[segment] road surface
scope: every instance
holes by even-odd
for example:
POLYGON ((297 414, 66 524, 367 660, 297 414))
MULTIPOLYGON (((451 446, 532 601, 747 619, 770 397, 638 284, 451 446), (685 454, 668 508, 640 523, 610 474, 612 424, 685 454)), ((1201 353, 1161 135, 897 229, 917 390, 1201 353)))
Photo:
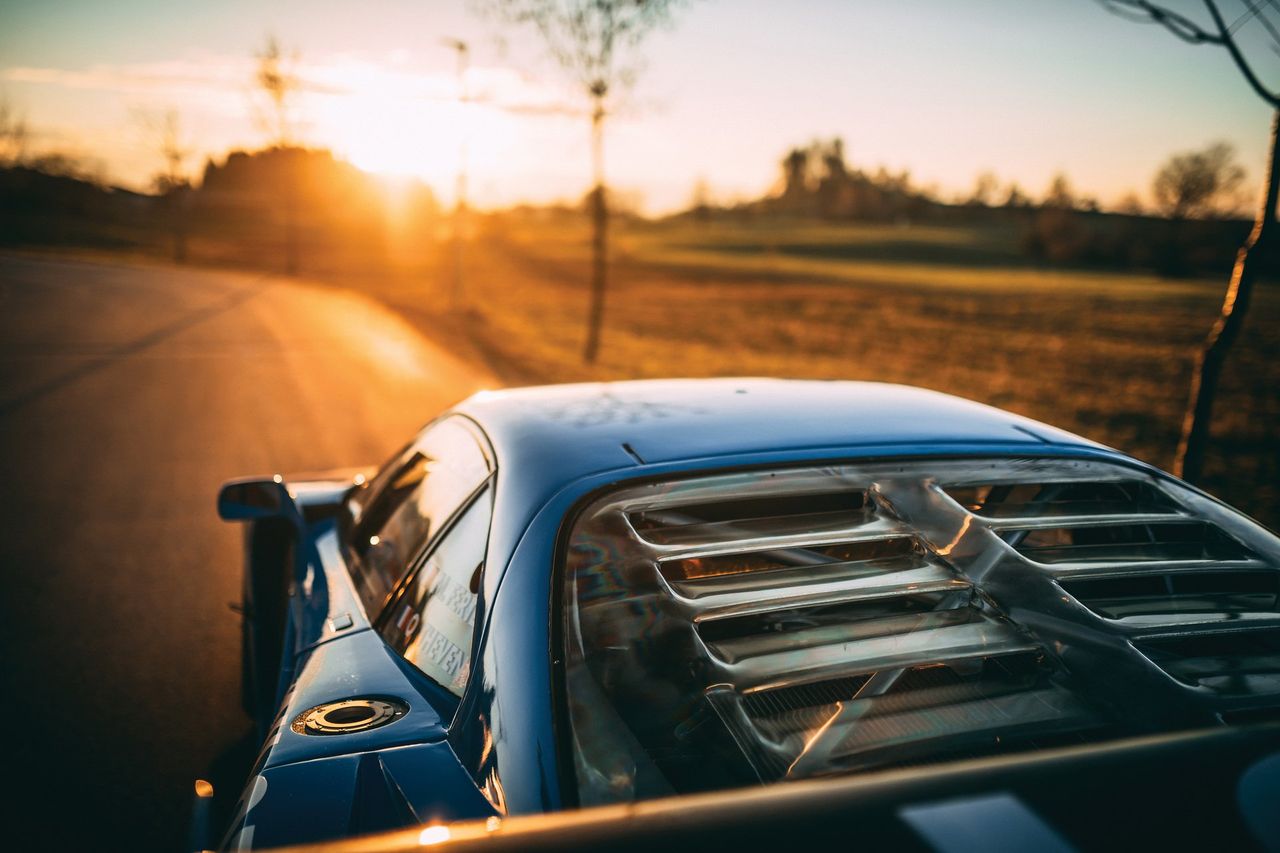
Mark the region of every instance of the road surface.
POLYGON ((239 711, 239 618, 227 606, 239 596, 240 531, 217 520, 213 507, 217 485, 227 477, 381 462, 431 415, 490 381, 423 339, 393 313, 355 294, 262 275, 0 256, 0 569, 3 573, 0 666, 6 789, 4 847, 178 850, 185 841, 189 792, 195 777, 214 778, 220 797, 231 797, 254 752, 248 719, 239 711))

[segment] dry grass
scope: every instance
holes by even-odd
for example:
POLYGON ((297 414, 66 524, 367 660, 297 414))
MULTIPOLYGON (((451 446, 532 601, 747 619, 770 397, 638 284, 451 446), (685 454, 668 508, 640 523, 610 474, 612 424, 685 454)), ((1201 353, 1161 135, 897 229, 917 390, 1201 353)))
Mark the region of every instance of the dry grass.
MULTIPOLYGON (((450 310, 451 251, 433 237, 373 246, 317 242, 304 248, 302 274, 380 296, 462 357, 479 360, 507 384, 671 376, 759 375, 880 380, 933 388, 1019 412, 1106 443, 1167 469, 1171 465, 1195 353, 1218 310, 1226 278, 1175 282, 1147 275, 1037 269, 1020 266, 1009 234, 995 231, 770 223, 701 226, 634 223, 618 227, 601 359, 593 367, 581 364, 588 274, 587 234, 579 224, 526 221, 493 223, 466 249, 466 306, 450 310)), ((1216 413, 1207 489, 1274 527, 1280 527, 1280 290, 1269 282, 1261 287, 1225 378, 1216 413)), ((278 269, 282 246, 224 245, 208 239, 193 241, 193 261, 245 267, 247 258, 278 269)))
MULTIPOLYGON (((753 375, 881 380, 929 387, 1005 408, 1085 435, 1165 468, 1172 460, 1195 352, 1219 307, 1224 281, 1172 282, 1146 276, 1008 268, 984 269, 858 261, 819 261, 839 268, 814 271, 810 260, 773 259, 773 268, 754 274, 737 262, 715 266, 715 251, 698 251, 698 264, 691 267, 688 250, 670 250, 650 226, 641 236, 623 235, 610 295, 600 363, 587 368, 580 361, 586 303, 587 258, 584 235, 533 230, 471 247, 468 262, 468 310, 460 312, 415 308, 422 321, 512 384, 635 377, 753 375)), ((1256 299, 1241 344, 1232 358, 1217 408, 1208 489, 1275 527, 1280 520, 1280 293, 1266 285, 1256 299)), ((392 301, 421 307, 422 301, 392 294, 392 301)))

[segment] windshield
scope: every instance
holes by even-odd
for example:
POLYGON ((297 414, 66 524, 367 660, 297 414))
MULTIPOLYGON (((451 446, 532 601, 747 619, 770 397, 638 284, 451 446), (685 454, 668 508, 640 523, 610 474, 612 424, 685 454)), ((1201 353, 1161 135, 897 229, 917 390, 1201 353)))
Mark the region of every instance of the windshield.
POLYGON ((1129 468, 1099 462, 1024 459, 884 463, 721 475, 623 488, 588 505, 572 529, 564 578, 565 678, 575 772, 584 805, 1084 742, 1128 734, 1219 723, 1238 709, 1280 705, 1280 644, 1276 630, 1280 543, 1267 531, 1189 489, 1129 468))

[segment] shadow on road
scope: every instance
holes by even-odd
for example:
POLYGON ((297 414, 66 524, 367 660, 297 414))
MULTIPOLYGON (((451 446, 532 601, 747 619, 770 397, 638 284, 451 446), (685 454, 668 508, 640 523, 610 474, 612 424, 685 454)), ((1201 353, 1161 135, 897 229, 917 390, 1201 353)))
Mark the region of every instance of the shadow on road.
POLYGON ((204 778, 212 784, 214 789, 214 826, 218 839, 229 824, 239 797, 245 786, 260 744, 254 727, 250 724, 239 738, 229 745, 212 763, 206 770, 204 778))
POLYGON ((272 284, 254 282, 204 307, 176 319, 132 341, 122 345, 58 375, 0 403, 0 418, 6 417, 34 402, 124 359, 142 352, 216 316, 240 306, 269 288, 272 284))

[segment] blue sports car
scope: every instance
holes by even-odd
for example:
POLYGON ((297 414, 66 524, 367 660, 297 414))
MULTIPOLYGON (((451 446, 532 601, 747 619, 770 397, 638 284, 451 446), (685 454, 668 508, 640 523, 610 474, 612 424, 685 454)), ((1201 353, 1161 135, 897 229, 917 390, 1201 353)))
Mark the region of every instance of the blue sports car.
POLYGON ((798 840, 961 851, 966 843, 1058 849, 1164 845, 1227 848, 1280 844, 1280 637, 1280 539, 1199 490, 1121 453, 1028 419, 935 392, 875 383, 718 379, 557 386, 479 393, 433 421, 376 473, 234 480, 218 496, 221 517, 245 522, 244 697, 265 741, 222 846, 241 850, 381 834, 346 849, 411 849, 434 843, 513 849, 649 849, 658 844, 770 848, 798 840))

